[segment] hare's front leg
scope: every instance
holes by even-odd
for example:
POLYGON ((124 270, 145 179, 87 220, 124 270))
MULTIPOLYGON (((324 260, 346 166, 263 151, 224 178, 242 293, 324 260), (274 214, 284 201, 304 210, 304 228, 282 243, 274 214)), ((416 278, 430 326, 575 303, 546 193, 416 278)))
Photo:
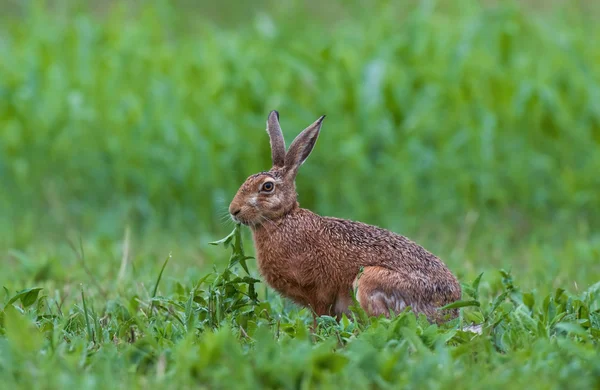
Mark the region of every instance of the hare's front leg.
POLYGON ((422 312, 428 315, 429 309, 428 305, 424 305, 415 298, 420 294, 415 294, 414 287, 409 284, 407 279, 398 272, 381 267, 375 266, 364 267, 363 273, 358 276, 354 282, 354 287, 359 305, 371 316, 377 316, 384 315, 389 318, 390 311, 397 314, 403 311, 407 306, 411 306, 414 312, 418 313, 422 312))

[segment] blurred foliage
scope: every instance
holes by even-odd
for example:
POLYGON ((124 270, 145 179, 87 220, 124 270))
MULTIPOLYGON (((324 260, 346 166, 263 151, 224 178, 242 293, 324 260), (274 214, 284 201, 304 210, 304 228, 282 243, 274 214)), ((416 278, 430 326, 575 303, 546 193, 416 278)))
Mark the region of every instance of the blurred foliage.
POLYGON ((595 65, 600 57, 597 39, 600 28, 576 12, 542 21, 514 6, 486 7, 464 0, 456 8, 426 0, 418 3, 372 2, 360 18, 339 19, 329 25, 287 1, 267 13, 248 14, 249 21, 230 29, 201 18, 194 23, 165 1, 132 8, 116 5, 98 16, 62 2, 61 12, 49 13, 39 6, 23 7, 24 17, 3 22, 0 46, 0 169, 3 185, 1 203, 14 211, 9 215, 14 224, 47 222, 51 227, 73 225, 88 229, 129 222, 140 228, 150 224, 224 233, 218 221, 239 184, 250 174, 270 167, 269 144, 264 129, 267 111, 278 108, 287 142, 321 114, 328 114, 321 138, 298 180, 301 204, 322 213, 364 220, 394 228, 411 227, 423 219, 457 224, 470 211, 507 218, 566 220, 580 218, 597 227, 600 180, 600 72, 595 65), (21 211, 36 210, 35 217, 21 211))

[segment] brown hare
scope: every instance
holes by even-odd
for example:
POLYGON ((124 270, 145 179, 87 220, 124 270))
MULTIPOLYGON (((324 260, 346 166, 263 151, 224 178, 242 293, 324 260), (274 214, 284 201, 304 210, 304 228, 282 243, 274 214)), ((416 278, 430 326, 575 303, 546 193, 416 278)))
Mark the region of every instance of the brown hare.
POLYGON ((415 313, 423 313, 433 323, 458 316, 458 309, 439 311, 440 307, 460 299, 461 289, 457 279, 439 258, 405 237, 377 227, 354 221, 320 216, 299 206, 295 185, 295 178, 299 168, 308 157, 315 145, 325 116, 321 117, 298 135, 287 151, 279 122, 279 113, 272 110, 267 121, 267 129, 270 139, 273 166, 270 170, 252 175, 242 185, 229 206, 229 212, 234 220, 251 228, 256 249, 259 270, 267 283, 280 293, 301 305, 311 307, 315 316, 331 315, 339 318, 353 302, 352 291, 356 291, 357 302, 370 315, 376 316, 402 312, 409 305, 415 313))

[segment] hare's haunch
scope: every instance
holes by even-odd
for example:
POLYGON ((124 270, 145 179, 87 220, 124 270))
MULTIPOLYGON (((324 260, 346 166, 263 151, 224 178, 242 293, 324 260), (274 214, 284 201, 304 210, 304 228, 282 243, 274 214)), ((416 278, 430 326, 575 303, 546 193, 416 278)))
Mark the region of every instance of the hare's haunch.
POLYGON ((384 229, 358 222, 321 216, 298 206, 295 179, 298 169, 310 154, 316 143, 324 117, 321 117, 298 135, 287 151, 276 111, 271 111, 267 121, 267 131, 270 138, 273 167, 268 171, 252 175, 241 186, 230 205, 229 210, 233 220, 251 227, 256 248, 259 269, 266 282, 281 294, 302 305, 310 307, 316 315, 332 315, 339 316, 347 311, 352 302, 353 289, 362 308, 371 315, 387 315, 391 312, 398 313, 409 306, 417 313, 424 313, 430 321, 438 322, 458 315, 457 309, 440 312, 440 307, 460 299, 461 289, 457 279, 440 259, 409 239, 384 229))

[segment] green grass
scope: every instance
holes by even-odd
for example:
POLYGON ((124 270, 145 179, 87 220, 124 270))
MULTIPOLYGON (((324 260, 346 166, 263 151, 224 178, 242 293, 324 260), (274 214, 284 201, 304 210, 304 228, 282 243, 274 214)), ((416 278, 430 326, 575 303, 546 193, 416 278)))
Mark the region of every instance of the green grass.
POLYGON ((600 54, 597 9, 586 1, 543 9, 510 3, 482 6, 477 1, 372 2, 367 8, 357 2, 259 2, 251 6, 227 1, 218 9, 208 3, 154 2, 103 7, 67 2, 0 2, 0 286, 0 381, 6 388, 310 388, 314 387, 391 388, 595 388, 600 384, 600 174, 600 54), (322 214, 374 223, 409 236, 444 259, 465 286, 460 320, 436 327, 406 312, 391 320, 365 318, 360 310, 339 323, 323 317, 315 334, 310 333, 311 314, 278 296, 260 281, 247 229, 233 229, 227 217, 227 204, 247 175, 269 168, 270 156, 264 120, 271 109, 279 110, 287 142, 321 114, 328 114, 317 146, 300 171, 297 183, 301 205, 322 214), (473 322, 484 324, 481 337, 459 331, 460 325, 473 322), (228 239, 215 247, 208 244, 226 235, 228 239))
POLYGON ((231 250, 230 262, 223 270, 216 270, 192 284, 185 285, 171 280, 168 295, 156 294, 168 261, 163 263, 153 290, 130 284, 120 287, 109 280, 103 285, 113 290, 105 296, 99 293, 93 301, 85 295, 86 285, 73 297, 47 295, 37 289, 23 291, 12 297, 7 293, 1 319, 0 368, 4 385, 14 388, 18 385, 28 388, 63 388, 70 385, 79 388, 193 388, 199 385, 208 388, 308 388, 316 387, 395 388, 401 385, 411 388, 466 387, 487 387, 592 388, 598 385, 600 370, 597 359, 600 336, 600 282, 576 296, 559 289, 547 296, 522 291, 515 283, 510 273, 502 271, 501 284, 495 288, 483 282, 481 276, 464 285, 461 319, 437 327, 407 311, 392 319, 368 318, 359 308, 339 322, 332 318, 321 317, 315 334, 309 330, 310 314, 305 310, 283 310, 279 299, 259 299, 256 286, 261 282, 240 266, 245 258, 240 231, 237 227, 228 237, 218 243, 231 250), (462 324, 483 324, 482 336, 462 331, 462 324))

